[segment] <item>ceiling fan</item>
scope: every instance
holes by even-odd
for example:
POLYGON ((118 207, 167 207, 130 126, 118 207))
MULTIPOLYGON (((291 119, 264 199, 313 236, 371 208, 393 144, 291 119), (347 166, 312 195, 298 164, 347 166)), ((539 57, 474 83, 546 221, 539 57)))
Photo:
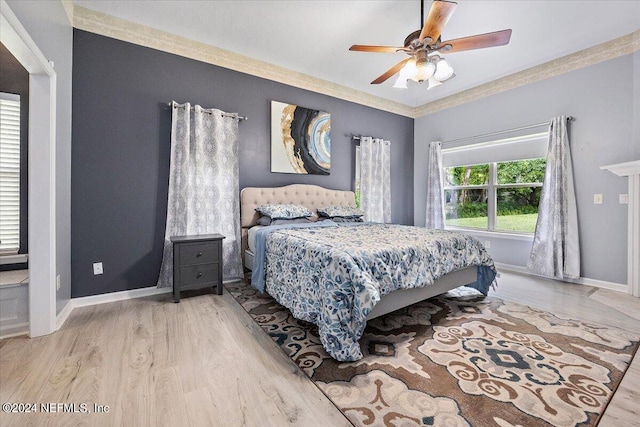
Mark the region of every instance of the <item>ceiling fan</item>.
POLYGON ((434 0, 425 22, 424 19, 424 0, 421 1, 421 25, 424 21, 422 29, 409 34, 405 39, 403 47, 361 45, 354 45, 350 47, 350 51, 386 53, 406 52, 410 57, 398 63, 370 83, 379 84, 385 81, 395 74, 399 73, 398 81, 392 86, 398 88, 407 88, 406 82, 410 79, 420 83, 427 81, 429 89, 438 85, 454 76, 453 70, 439 54, 445 52, 450 53, 505 45, 509 43, 512 31, 511 29, 465 37, 446 41, 441 41, 441 33, 457 6, 456 2, 445 0, 434 0))

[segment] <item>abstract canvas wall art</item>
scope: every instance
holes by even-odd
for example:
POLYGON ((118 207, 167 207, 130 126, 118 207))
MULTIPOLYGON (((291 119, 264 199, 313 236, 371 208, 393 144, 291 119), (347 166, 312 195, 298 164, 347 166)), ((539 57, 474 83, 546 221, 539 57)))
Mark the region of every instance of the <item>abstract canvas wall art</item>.
POLYGON ((284 173, 329 175, 331 162, 330 149, 330 135, 331 121, 329 113, 280 102, 272 101, 271 106, 271 172, 284 173))

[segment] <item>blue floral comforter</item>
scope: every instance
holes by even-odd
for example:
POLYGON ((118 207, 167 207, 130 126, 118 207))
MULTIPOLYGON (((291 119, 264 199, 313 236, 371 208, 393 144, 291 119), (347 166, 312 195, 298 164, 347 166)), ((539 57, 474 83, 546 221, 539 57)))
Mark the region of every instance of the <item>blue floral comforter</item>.
POLYGON ((296 318, 316 324, 324 347, 331 356, 340 361, 354 361, 363 357, 358 342, 364 331, 367 316, 383 295, 398 289, 405 289, 431 285, 436 279, 453 271, 478 265, 478 280, 470 285, 486 295, 496 273, 492 259, 477 239, 471 236, 455 232, 400 225, 365 223, 342 225, 328 222, 324 225, 314 224, 310 227, 268 226, 256 235, 256 254, 252 279, 252 284, 261 290, 261 274, 267 290, 278 302, 289 309, 296 318), (262 246, 265 254, 258 254, 262 246))

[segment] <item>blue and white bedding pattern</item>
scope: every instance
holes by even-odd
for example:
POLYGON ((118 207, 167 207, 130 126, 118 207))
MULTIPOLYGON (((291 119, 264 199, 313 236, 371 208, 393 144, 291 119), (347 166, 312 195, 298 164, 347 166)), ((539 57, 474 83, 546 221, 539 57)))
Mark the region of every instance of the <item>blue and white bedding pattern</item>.
POLYGON ((358 342, 364 331, 367 316, 383 295, 398 289, 405 289, 430 285, 437 279, 453 271, 473 266, 478 266, 478 281, 468 285, 486 294, 496 275, 493 261, 481 243, 475 237, 455 232, 400 225, 369 223, 353 223, 337 224, 328 220, 319 223, 271 226, 261 229, 256 236, 256 250, 251 284, 262 291, 267 290, 278 302, 289 309, 296 318, 316 324, 324 347, 331 356, 340 361, 355 361, 363 357, 358 342))

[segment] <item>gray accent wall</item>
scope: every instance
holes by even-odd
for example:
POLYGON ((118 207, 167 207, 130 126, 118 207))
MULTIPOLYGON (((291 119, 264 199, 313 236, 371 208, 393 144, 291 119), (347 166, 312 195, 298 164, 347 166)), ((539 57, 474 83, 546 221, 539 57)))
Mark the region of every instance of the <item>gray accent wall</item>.
POLYGON ((353 188, 355 150, 351 135, 367 135, 389 139, 392 143, 392 221, 411 225, 413 221, 413 119, 408 118, 178 56, 74 29, 73 85, 72 218, 71 246, 72 298, 151 286, 156 284, 161 261, 166 215, 170 144, 170 110, 165 104, 171 100, 194 103, 248 116, 249 120, 239 124, 240 186, 279 186, 294 183, 317 184, 328 188, 348 190, 353 188), (270 173, 270 100, 275 100, 329 112, 331 116, 331 172, 329 176, 270 173), (92 275, 93 262, 103 262, 104 275, 92 275))
POLYGON ((56 180, 55 189, 56 211, 56 272, 61 278, 61 286, 56 295, 56 305, 58 314, 65 307, 71 296, 71 188, 71 134, 72 46, 73 30, 61 1, 29 1, 7 0, 9 6, 46 58, 54 63, 56 74, 56 180))
MULTIPOLYGON (((577 120, 570 124, 570 131, 581 245, 581 265, 582 277, 622 284, 626 283, 627 265, 627 205, 619 204, 617 195, 627 193, 627 179, 602 170, 600 166, 640 159, 640 145, 638 127, 640 74, 639 57, 637 53, 624 56, 482 99, 420 118, 415 120, 414 220, 416 225, 424 225, 425 219, 426 166, 429 141, 444 141, 514 128, 544 122, 560 114, 575 116, 577 120), (603 193, 604 204, 593 205, 594 193, 603 193)), ((485 237, 481 240, 491 240, 491 253, 496 261, 521 266, 526 264, 531 246, 530 242, 485 237)))

